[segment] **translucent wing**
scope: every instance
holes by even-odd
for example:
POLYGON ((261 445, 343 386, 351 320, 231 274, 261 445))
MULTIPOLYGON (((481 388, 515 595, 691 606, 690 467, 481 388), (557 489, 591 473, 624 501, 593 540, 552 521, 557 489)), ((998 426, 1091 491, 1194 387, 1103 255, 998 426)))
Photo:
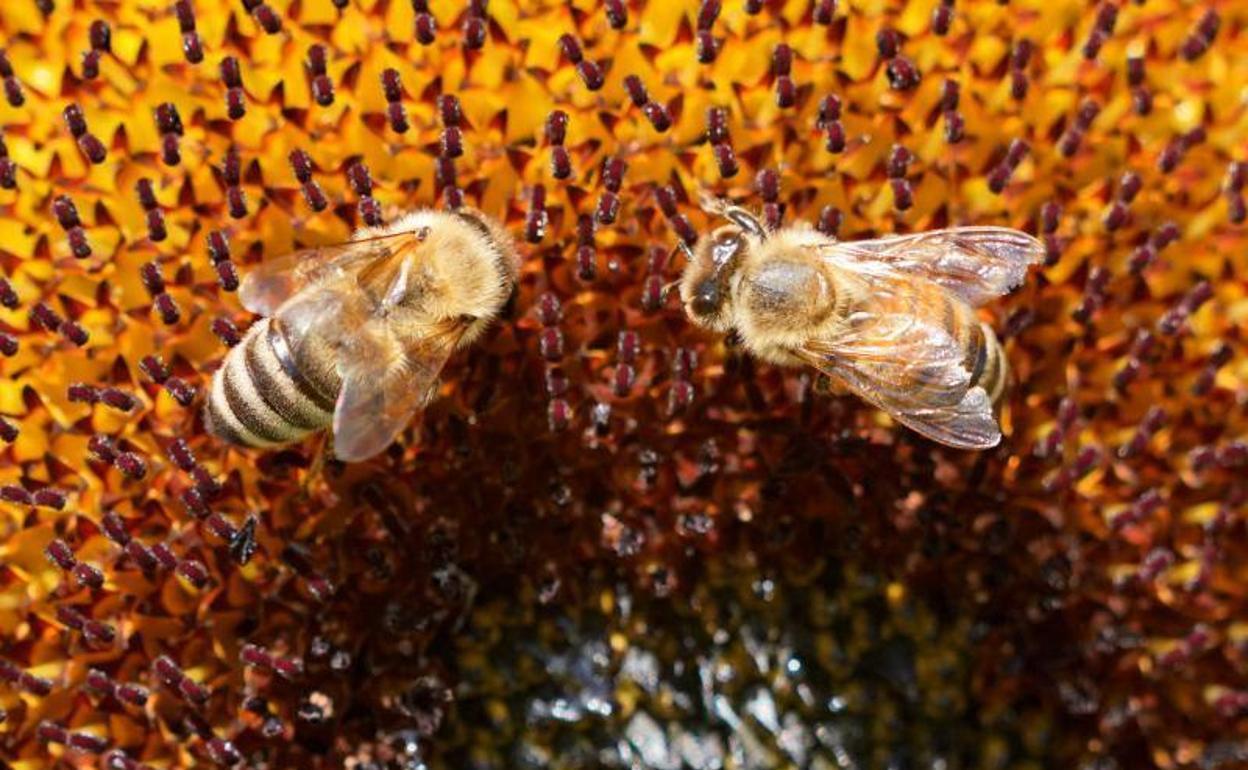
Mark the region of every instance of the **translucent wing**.
POLYGON ((306 287, 335 276, 342 276, 375 263, 393 262, 391 258, 404 253, 421 240, 419 232, 400 232, 378 237, 309 248, 267 261, 255 267, 244 276, 239 289, 239 298, 244 307, 251 312, 268 316, 273 315, 282 304, 306 287))
POLYGON ((968 352, 947 327, 950 302, 957 302, 941 288, 923 279, 867 272, 859 274, 861 298, 840 329, 828 336, 808 340, 796 353, 811 365, 914 430, 941 443, 960 448, 983 449, 999 443, 1000 434, 987 393, 980 387, 971 387, 971 373, 967 366, 968 352))
POLYGON ((853 242, 829 242, 823 248, 828 258, 847 264, 877 263, 897 272, 923 277, 948 289, 973 306, 979 306, 1012 290, 1023 282, 1029 266, 1039 262, 1044 257, 1044 245, 1034 237, 1013 229, 998 227, 963 227, 853 242))
POLYGON ((377 334, 367 330, 354 336, 356 343, 344 372, 333 418, 333 442, 335 454, 340 460, 351 462, 365 460, 385 450, 434 395, 441 371, 468 326, 457 323, 447 325, 420 339, 403 343, 379 330, 377 334))

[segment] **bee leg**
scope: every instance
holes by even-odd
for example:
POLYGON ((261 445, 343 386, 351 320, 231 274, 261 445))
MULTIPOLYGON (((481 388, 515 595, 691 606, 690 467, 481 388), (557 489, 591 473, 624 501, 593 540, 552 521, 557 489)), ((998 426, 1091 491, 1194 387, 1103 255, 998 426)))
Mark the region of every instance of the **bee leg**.
POLYGON ((767 236, 767 231, 761 222, 751 213, 744 208, 736 207, 730 207, 724 210, 724 216, 747 232, 757 237, 761 240, 766 240, 767 236))

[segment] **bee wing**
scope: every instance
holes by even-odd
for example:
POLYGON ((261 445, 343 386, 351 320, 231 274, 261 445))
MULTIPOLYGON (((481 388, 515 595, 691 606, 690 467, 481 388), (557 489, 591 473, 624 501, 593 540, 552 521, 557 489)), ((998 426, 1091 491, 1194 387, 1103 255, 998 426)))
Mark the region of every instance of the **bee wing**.
MULTIPOLYGON (((343 373, 341 390, 338 397, 333 418, 333 441, 335 454, 340 460, 351 462, 368 459, 387 448, 431 398, 438 382, 440 373, 466 328, 466 324, 453 324, 406 343, 396 340, 382 328, 369 329, 355 336, 350 364, 343 373)), ((380 327, 380 320, 367 325, 380 327)))
POLYGON ((1042 260, 1045 250, 1042 243, 1030 235, 1009 228, 985 226, 955 228, 851 242, 829 242, 822 248, 827 257, 845 265, 878 263, 898 272, 922 277, 940 284, 973 306, 979 306, 1014 289, 1024 281, 1028 267, 1042 260))
POLYGON ((305 287, 335 275, 344 275, 354 270, 403 252, 420 239, 416 232, 400 232, 378 237, 308 248, 265 262, 255 267, 244 276, 238 291, 240 301, 247 310, 265 316, 272 316, 281 305, 305 287))
POLYGON ((996 445, 1001 437, 988 395, 980 386, 970 387, 971 373, 965 365, 967 351, 945 327, 938 313, 944 302, 939 287, 918 288, 914 284, 922 279, 859 272, 869 287, 864 304, 847 318, 844 326, 830 336, 810 339, 795 352, 809 364, 916 431, 936 441, 959 448, 982 449, 996 445))

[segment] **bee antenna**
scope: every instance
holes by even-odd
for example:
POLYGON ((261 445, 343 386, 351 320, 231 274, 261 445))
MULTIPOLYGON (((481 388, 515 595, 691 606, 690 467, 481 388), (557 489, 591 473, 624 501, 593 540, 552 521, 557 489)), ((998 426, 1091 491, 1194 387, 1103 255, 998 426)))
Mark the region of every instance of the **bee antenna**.
POLYGON ((677 245, 677 250, 682 253, 687 261, 693 261, 694 255, 692 250, 688 243, 686 243, 683 239, 679 239, 677 245))

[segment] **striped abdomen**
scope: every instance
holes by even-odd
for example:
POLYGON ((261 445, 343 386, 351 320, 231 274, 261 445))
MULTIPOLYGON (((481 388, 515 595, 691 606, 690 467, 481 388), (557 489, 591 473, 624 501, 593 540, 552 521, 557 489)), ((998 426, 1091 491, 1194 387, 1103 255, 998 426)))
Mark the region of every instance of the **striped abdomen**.
POLYGON ((332 421, 335 395, 341 383, 313 382, 303 372, 316 370, 321 367, 308 367, 296 360, 277 322, 265 317, 252 326, 242 341, 229 352, 221 368, 214 377, 205 412, 207 427, 214 434, 230 443, 254 447, 270 447, 288 444, 329 426, 332 421))
POLYGON ((995 407, 1004 392, 1008 373, 1006 356, 995 333, 990 326, 980 320, 973 309, 958 299, 946 296, 945 318, 947 330, 960 344, 965 352, 964 365, 971 374, 968 389, 977 385, 983 388, 995 407))

